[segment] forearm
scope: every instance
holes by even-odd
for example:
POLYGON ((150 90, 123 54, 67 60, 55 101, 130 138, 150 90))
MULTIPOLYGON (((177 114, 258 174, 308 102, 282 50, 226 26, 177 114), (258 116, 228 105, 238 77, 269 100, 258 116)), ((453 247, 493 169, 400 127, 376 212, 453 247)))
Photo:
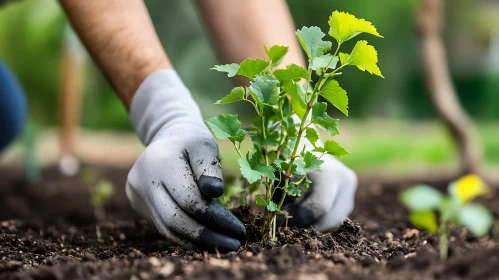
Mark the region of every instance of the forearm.
POLYGON ((305 67, 305 62, 298 42, 295 35, 295 28, 285 0, 253 0, 249 1, 205 0, 197 0, 196 3, 206 23, 206 25, 211 34, 212 41, 223 63, 240 62, 248 57, 255 58, 259 57, 266 58, 266 56, 263 46, 282 45, 289 46, 289 51, 282 63, 282 67, 288 64, 294 63, 305 67))
POLYGON ((173 68, 163 49, 155 31, 143 0, 116 0, 94 1, 68 0, 60 0, 63 7, 71 23, 89 52, 101 70, 108 79, 128 109, 134 93, 144 79, 155 71, 166 68, 173 68))

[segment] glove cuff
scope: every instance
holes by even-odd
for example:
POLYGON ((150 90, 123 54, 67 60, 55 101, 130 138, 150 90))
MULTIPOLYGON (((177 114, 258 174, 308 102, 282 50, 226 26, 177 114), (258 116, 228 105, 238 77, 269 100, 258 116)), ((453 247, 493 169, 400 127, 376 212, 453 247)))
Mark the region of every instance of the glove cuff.
MULTIPOLYGON (((197 130, 206 130, 198 105, 193 99, 189 91, 175 70, 171 69, 162 69, 151 74, 144 80, 135 93, 131 101, 129 118, 132 126, 136 132, 143 144, 147 146, 159 132, 170 134, 182 134, 186 128, 193 128, 197 130), (183 127, 184 130, 178 129, 183 127)), ((192 131, 192 129, 187 130, 192 131)))

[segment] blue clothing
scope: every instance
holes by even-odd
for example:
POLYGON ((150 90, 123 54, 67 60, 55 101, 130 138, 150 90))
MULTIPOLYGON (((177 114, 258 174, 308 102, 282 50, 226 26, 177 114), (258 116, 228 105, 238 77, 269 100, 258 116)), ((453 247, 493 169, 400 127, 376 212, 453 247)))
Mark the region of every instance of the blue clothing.
POLYGON ((13 74, 6 65, 0 59, 0 151, 16 138, 22 129, 26 119, 27 108, 25 99, 20 85, 13 74))

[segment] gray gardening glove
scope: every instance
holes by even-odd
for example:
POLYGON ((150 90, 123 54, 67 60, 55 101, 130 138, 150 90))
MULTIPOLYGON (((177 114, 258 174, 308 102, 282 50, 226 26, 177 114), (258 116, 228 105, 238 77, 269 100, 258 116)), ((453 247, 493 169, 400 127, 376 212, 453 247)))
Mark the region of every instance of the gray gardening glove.
POLYGON ((187 248, 210 249, 217 248, 222 251, 237 250, 240 246, 240 241, 245 235, 244 225, 230 212, 212 199, 223 194, 224 186, 218 148, 209 130, 205 125, 199 109, 188 90, 174 70, 161 70, 150 75, 139 87, 132 100, 130 111, 131 123, 146 148, 129 173, 126 185, 126 192, 133 208, 144 217, 153 222, 159 232, 172 242, 187 248))
MULTIPOLYGON (((283 206, 283 210, 287 211, 290 217, 288 220, 288 225, 300 227, 307 227, 312 226, 323 232, 331 230, 341 225, 351 212, 353 210, 355 194, 357 187, 357 177, 355 173, 336 158, 326 154, 321 158, 324 162, 320 168, 309 173, 308 177, 312 183, 309 189, 299 198, 291 201, 283 206)), ((302 138, 300 150, 304 147, 307 150, 313 150, 312 146, 306 138, 302 138)), ((321 154, 313 153, 318 156, 321 154)), ((279 219, 283 220, 282 215, 279 219)))

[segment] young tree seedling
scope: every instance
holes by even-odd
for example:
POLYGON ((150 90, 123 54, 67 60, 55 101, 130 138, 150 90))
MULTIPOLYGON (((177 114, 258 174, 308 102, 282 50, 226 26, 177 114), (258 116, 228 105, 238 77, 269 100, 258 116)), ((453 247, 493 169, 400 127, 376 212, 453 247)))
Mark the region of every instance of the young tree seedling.
POLYGON ((215 65, 214 70, 227 73, 228 77, 243 76, 250 80, 250 87, 237 87, 215 104, 227 104, 239 101, 248 102, 255 111, 257 115, 249 128, 243 129, 238 115, 219 115, 206 121, 217 138, 230 140, 240 157, 238 161, 242 175, 249 183, 248 193, 255 194, 263 185, 265 190, 262 195, 256 195, 256 204, 266 208, 265 221, 261 235, 275 238, 276 226, 276 215, 280 212, 287 195, 299 196, 309 188, 310 182, 307 177, 307 173, 320 167, 323 162, 320 158, 325 154, 339 157, 349 154, 340 144, 333 140, 329 140, 322 144, 315 126, 324 130, 332 136, 338 135, 338 120, 328 115, 326 102, 319 102, 319 95, 348 117, 348 100, 347 93, 340 85, 337 78, 345 70, 354 66, 363 71, 383 77, 377 65, 378 59, 376 49, 364 40, 359 40, 349 53, 340 52, 341 45, 362 33, 367 33, 378 37, 382 37, 371 23, 363 19, 359 19, 347 13, 334 11, 328 21, 330 28, 328 34, 337 41, 332 52, 333 43, 324 39, 325 35, 319 27, 304 27, 296 31, 296 36, 308 59, 307 69, 295 64, 288 65, 283 69, 276 68, 288 51, 288 47, 276 45, 269 48, 264 46, 267 58, 247 59, 238 64, 215 65), (248 135, 254 145, 252 151, 244 154, 241 150, 241 143, 248 135), (313 149, 304 149, 300 144, 304 137, 313 145, 313 149), (276 189, 283 189, 280 199, 275 199, 276 189), (317 81, 313 83, 313 74, 317 75, 317 81))
POLYGON ((444 196, 437 189, 424 185, 419 185, 411 188, 401 193, 401 201, 407 206, 410 211, 410 222, 415 226, 434 234, 439 233, 439 250, 441 259, 446 260, 448 256, 448 237, 450 225, 463 226, 469 229, 471 233, 478 237, 485 235, 491 227, 493 223, 493 217, 486 208, 479 204, 470 202, 475 198, 485 194, 488 189, 485 183, 477 175, 467 175, 450 184, 448 188, 449 196, 444 196))

